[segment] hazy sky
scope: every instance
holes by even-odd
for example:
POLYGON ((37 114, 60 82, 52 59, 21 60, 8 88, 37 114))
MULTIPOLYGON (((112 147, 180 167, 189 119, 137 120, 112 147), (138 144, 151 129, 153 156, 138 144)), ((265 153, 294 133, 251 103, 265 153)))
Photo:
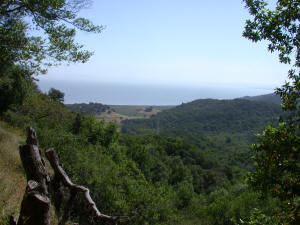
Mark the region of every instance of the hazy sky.
POLYGON ((81 10, 80 15, 88 18, 97 24, 106 26, 105 30, 99 35, 83 33, 78 33, 77 41, 85 45, 87 49, 94 51, 94 55, 87 64, 72 64, 68 66, 62 66, 50 69, 48 74, 41 80, 64 80, 102 82, 110 82, 140 84, 200 85, 216 83, 225 84, 240 84, 263 85, 275 87, 281 85, 286 78, 288 67, 279 63, 277 55, 267 51, 266 43, 255 44, 241 36, 245 22, 249 15, 241 0, 155 0, 94 0, 93 5, 88 9, 81 10))

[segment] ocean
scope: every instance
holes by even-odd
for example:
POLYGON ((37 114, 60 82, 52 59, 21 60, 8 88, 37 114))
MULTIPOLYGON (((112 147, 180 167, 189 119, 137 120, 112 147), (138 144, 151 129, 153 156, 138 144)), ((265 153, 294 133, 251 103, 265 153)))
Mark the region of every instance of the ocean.
POLYGON ((268 94, 274 92, 274 87, 259 85, 235 84, 205 84, 196 86, 162 85, 149 85, 145 84, 141 85, 135 84, 107 83, 95 82, 63 81, 40 80, 38 83, 39 88, 44 92, 46 92, 52 87, 60 90, 65 93, 65 104, 95 102, 112 105, 177 105, 199 99, 211 98, 216 99, 231 99, 246 96, 252 96, 264 94, 268 94))

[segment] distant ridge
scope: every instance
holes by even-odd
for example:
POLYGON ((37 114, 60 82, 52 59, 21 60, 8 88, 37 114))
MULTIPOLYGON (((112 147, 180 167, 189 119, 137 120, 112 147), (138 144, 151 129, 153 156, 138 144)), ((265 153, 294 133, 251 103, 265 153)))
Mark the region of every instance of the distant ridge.
POLYGON ((161 134, 167 134, 171 136, 185 136, 190 133, 195 133, 207 136, 208 135, 217 135, 221 133, 236 133, 240 134, 244 132, 254 134, 260 131, 267 125, 278 120, 276 119, 282 112, 280 106, 271 102, 267 102, 266 98, 257 98, 263 100, 255 100, 255 97, 250 97, 252 101, 242 98, 231 100, 201 99, 179 105, 175 107, 161 112, 153 116, 149 119, 129 120, 122 121, 122 132, 132 134, 155 133, 159 122, 161 134))
POLYGON ((273 103, 278 104, 279 104, 280 106, 281 102, 280 96, 275 94, 276 93, 270 93, 272 94, 268 94, 256 96, 247 96, 240 98, 242 99, 246 99, 252 101, 257 101, 273 103))
POLYGON ((165 110, 157 114, 152 116, 148 119, 140 119, 126 120, 122 121, 121 132, 131 135, 140 134, 160 134, 167 137, 180 137, 197 146, 199 149, 212 152, 214 156, 224 162, 231 162, 232 159, 239 162, 243 168, 247 167, 251 168, 252 164, 250 157, 250 153, 249 146, 256 141, 256 134, 261 132, 267 125, 272 125, 276 124, 277 119, 282 113, 280 105, 270 102, 266 102, 266 98, 259 98, 265 101, 256 100, 256 102, 254 97, 250 100, 243 98, 228 100, 203 99, 196 100, 191 102, 182 104, 173 108, 165 110))

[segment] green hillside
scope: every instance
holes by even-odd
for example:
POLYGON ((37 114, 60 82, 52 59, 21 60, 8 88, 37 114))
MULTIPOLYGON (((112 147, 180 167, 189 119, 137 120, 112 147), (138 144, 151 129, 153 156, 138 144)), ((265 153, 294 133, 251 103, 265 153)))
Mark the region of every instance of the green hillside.
POLYGON ((253 101, 259 101, 273 103, 281 105, 279 104, 281 104, 281 100, 280 96, 275 94, 276 93, 270 93, 272 94, 268 94, 256 96, 246 96, 241 99, 245 99, 253 101))
MULTIPOLYGON (((147 135, 129 136, 120 134, 116 129, 116 125, 97 120, 94 116, 83 114, 79 116, 65 109, 63 104, 53 101, 44 94, 35 94, 22 104, 19 112, 7 111, 4 117, 7 122, 12 126, 24 128, 31 124, 35 127, 41 149, 55 148, 59 154, 62 164, 74 182, 88 187, 95 198, 95 202, 101 211, 111 215, 123 215, 127 217, 118 224, 180 224, 185 225, 214 223, 216 220, 213 214, 219 210, 212 202, 222 200, 223 195, 218 189, 225 189, 228 194, 225 200, 227 207, 240 204, 246 206, 247 199, 245 197, 253 199, 251 208, 262 205, 257 196, 254 192, 249 192, 247 185, 242 185, 239 177, 244 172, 232 165, 227 165, 221 162, 211 153, 202 151, 181 138, 168 138, 158 135, 147 135), (238 189, 241 199, 234 203, 232 199, 238 189), (48 116, 42 117, 46 111, 48 116)), ((13 154, 13 160, 9 165, 10 173, 1 174, 1 189, 8 191, 2 192, 1 199, 6 200, 5 205, 1 205, 1 209, 5 210, 0 220, 5 221, 10 214, 17 215, 24 190, 24 183, 14 185, 14 176, 20 181, 24 182, 24 174, 17 152, 18 142, 16 135, 7 134, 7 129, 1 128, 1 146, 8 146, 1 150, 1 158, 6 160, 13 154), (18 193, 18 199, 14 199, 9 193, 18 193)), ((237 211, 233 209, 224 214, 219 214, 217 220, 228 223, 232 217, 250 218, 244 207, 237 211)), ((1 165, 5 166, 7 162, 3 161, 1 165)), ((70 219, 77 220, 75 216, 70 219)))
MULTIPOLYGON (((135 120, 153 123, 152 127, 141 127, 145 124, 132 124, 136 132, 149 133, 145 135, 129 135, 120 133, 115 124, 97 120, 94 115, 77 114, 66 109, 62 103, 55 101, 45 94, 36 93, 25 99, 22 105, 18 106, 18 110, 8 110, 1 118, 7 122, 0 124, 1 163, 2 167, 1 171, 8 171, 0 176, 1 195, 2 203, 1 208, 3 212, 0 221, 6 224, 7 219, 11 214, 17 217, 24 189, 24 174, 17 152, 18 145, 25 139, 16 134, 31 124, 36 130, 41 149, 55 148, 59 154, 62 164, 74 182, 86 186, 90 189, 96 203, 100 210, 110 215, 125 215, 120 224, 180 224, 184 225, 205 224, 236 224, 233 219, 249 219, 249 211, 259 208, 269 215, 271 210, 277 208, 275 199, 260 200, 259 195, 244 183, 244 174, 252 168, 248 146, 253 133, 267 121, 272 122, 280 112, 278 105, 245 100, 199 100, 161 112, 147 120, 135 120), (151 134, 157 132, 164 135, 151 134)), ((52 224, 57 224, 57 218, 52 210, 52 224)), ((69 219, 76 221, 75 215, 69 219)))
POLYGON ((194 144, 203 150, 215 152, 217 157, 223 159, 232 159, 233 154, 238 158, 242 156, 241 160, 248 164, 248 157, 243 155, 249 150, 249 145, 255 141, 257 133, 263 130, 266 125, 276 122, 277 118, 281 113, 281 108, 276 104, 242 99, 226 100, 203 99, 180 105, 174 108, 161 112, 147 120, 125 120, 122 124, 122 132, 130 134, 150 134, 158 133, 164 136, 177 136, 186 138, 190 143, 194 144), (226 154, 219 154, 222 152, 226 154))

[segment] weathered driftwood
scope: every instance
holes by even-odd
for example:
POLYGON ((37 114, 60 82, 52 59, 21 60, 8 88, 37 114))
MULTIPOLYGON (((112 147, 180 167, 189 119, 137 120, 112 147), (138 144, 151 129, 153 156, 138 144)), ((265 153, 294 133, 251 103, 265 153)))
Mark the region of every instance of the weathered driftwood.
POLYGON ((34 130, 30 127, 28 130, 27 144, 20 147, 20 156, 26 175, 27 181, 27 185, 26 189, 21 205, 20 215, 18 221, 17 225, 50 225, 50 203, 48 191, 48 185, 50 181, 50 178, 46 169, 44 161, 39 150, 37 146, 37 140, 36 135, 34 130))
MULTIPOLYGON (((54 170, 55 174, 54 179, 56 180, 55 183, 61 183, 70 189, 70 195, 71 193, 69 204, 67 204, 67 209, 64 210, 69 210, 68 208, 70 204, 75 197, 78 193, 83 193, 86 201, 88 204, 93 215, 90 216, 92 216, 96 219, 104 220, 109 222, 113 224, 116 224, 117 217, 108 216, 101 213, 98 209, 95 203, 92 199, 90 195, 90 192, 88 188, 75 184, 72 183, 72 182, 62 167, 59 160, 58 156, 53 148, 49 148, 51 149, 46 150, 45 154, 51 165, 51 166, 54 170)), ((62 219, 66 221, 67 218, 62 219)))

